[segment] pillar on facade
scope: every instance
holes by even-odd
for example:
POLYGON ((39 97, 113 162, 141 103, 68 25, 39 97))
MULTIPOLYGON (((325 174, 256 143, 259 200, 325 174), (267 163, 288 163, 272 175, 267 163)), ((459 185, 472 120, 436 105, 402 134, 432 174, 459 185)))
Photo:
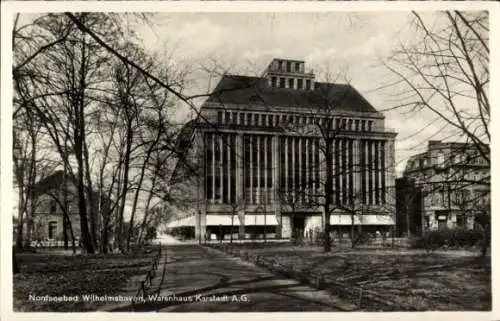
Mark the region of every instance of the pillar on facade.
POLYGON ((361 164, 360 142, 358 138, 353 141, 353 181, 354 194, 358 200, 358 204, 362 202, 361 180, 362 174, 360 163, 361 164))
POLYGON ((262 149, 260 144, 261 138, 260 136, 257 136, 256 143, 256 148, 257 154, 256 159, 257 171, 257 175, 256 194, 255 192, 256 198, 256 204, 260 204, 261 202, 261 197, 260 192, 261 194, 261 188, 260 184, 261 180, 261 168, 262 164, 260 163, 261 157, 260 152, 261 154, 261 149, 262 149))
POLYGON ((279 136, 272 136, 272 157, 271 161, 272 167, 272 191, 271 195, 273 196, 273 204, 275 215, 277 221, 276 232, 276 238, 280 239, 282 236, 282 219, 280 207, 280 203, 278 198, 277 191, 279 187, 279 181, 280 165, 283 166, 283 164, 280 164, 280 141, 279 136))
POLYGON ((224 139, 224 135, 223 137, 221 133, 219 142, 220 144, 220 154, 219 158, 220 162, 219 162, 220 182, 220 201, 219 199, 220 204, 223 204, 225 190, 224 189, 224 151, 227 146, 225 144, 224 139))
POLYGON ((243 140, 243 134, 237 134, 235 141, 235 153, 234 153, 236 164, 235 196, 235 200, 238 204, 238 219, 240 223, 238 229, 238 239, 244 239, 245 232, 244 219, 245 213, 244 209, 245 205, 244 190, 244 176, 243 159, 244 155, 243 140))
POLYGON ((215 159, 216 161, 215 154, 216 151, 215 146, 216 148, 215 139, 215 134, 211 133, 209 135, 211 136, 212 160, 211 164, 212 166, 212 189, 211 202, 214 203, 215 203, 215 188, 216 170, 216 166, 215 159))

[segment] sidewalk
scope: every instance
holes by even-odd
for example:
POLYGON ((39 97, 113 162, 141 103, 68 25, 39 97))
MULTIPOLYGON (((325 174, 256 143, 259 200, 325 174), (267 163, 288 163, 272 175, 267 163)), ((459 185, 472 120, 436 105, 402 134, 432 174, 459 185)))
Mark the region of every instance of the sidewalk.
POLYGON ((228 256, 221 252, 197 245, 170 245, 166 250, 164 259, 168 259, 163 282, 158 277, 154 286, 160 285, 159 297, 140 304, 124 306, 112 311, 198 312, 243 312, 312 311, 351 311, 356 310, 356 306, 329 293, 274 274, 265 269, 233 257, 228 256))

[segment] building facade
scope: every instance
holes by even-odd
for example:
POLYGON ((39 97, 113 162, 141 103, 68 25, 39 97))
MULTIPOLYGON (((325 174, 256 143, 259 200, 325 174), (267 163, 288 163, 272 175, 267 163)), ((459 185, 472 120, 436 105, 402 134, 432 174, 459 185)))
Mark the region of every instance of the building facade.
POLYGON ((473 228, 475 215, 482 212, 490 213, 490 167, 488 162, 489 150, 486 157, 478 152, 477 148, 472 144, 451 142, 429 141, 427 151, 413 156, 409 159, 403 174, 403 179, 412 183, 406 186, 407 190, 402 189, 398 190, 398 198, 400 202, 398 208, 398 214, 406 215, 407 210, 409 216, 416 215, 415 221, 420 221, 424 231, 451 228, 473 228), (414 196, 409 198, 409 190, 414 196), (415 190, 420 190, 420 194, 414 193, 415 190), (419 195, 420 199, 414 200, 419 195))
POLYGON ((386 130, 384 116, 374 108, 350 85, 316 82, 314 73, 306 71, 304 61, 274 59, 260 77, 224 75, 201 109, 199 118, 185 126, 180 141, 184 151, 181 155, 173 179, 172 194, 184 197, 183 213, 169 223, 171 229, 192 227, 197 238, 215 238, 219 236, 239 238, 265 237, 290 238, 293 230, 302 233, 323 228, 325 217, 324 199, 331 197, 330 222, 333 231, 342 235, 349 233, 352 225, 361 225, 370 230, 385 230, 394 225, 395 202, 394 187, 394 131, 386 130), (333 176, 329 181, 326 176, 328 165, 332 167, 333 176), (331 195, 325 195, 325 184, 332 184, 331 195))
MULTIPOLYGON (((63 171, 56 171, 56 172, 37 183, 34 187, 35 192, 34 199, 30 201, 29 207, 33 206, 33 210, 32 220, 29 222, 24 230, 30 229, 31 237, 32 241, 64 241, 64 233, 70 242, 72 234, 78 241, 81 237, 81 230, 79 210, 78 206, 77 187, 74 181, 69 178, 63 171), (65 220, 65 211, 69 220, 65 220)), ((99 195, 95 192, 91 194, 96 198, 94 202, 89 202, 88 205, 92 203, 94 212, 109 213, 111 204, 109 201, 103 200, 101 209, 98 206, 99 195)), ((101 226, 101 218, 98 214, 96 227, 99 232, 101 226)))

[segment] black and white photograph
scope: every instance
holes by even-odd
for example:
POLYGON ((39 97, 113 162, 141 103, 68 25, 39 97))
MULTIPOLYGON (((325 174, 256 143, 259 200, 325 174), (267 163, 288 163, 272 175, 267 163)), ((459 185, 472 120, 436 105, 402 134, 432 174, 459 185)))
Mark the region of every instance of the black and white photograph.
POLYGON ((2 290, 13 313, 40 312, 422 312, 493 311, 491 168, 491 113, 490 56, 493 12, 498 19, 498 7, 488 4, 430 9, 423 6, 365 10, 360 6, 338 10, 290 10, 251 6, 252 10, 169 10, 163 4, 139 11, 125 2, 113 2, 110 10, 66 9, 36 11, 3 4, 7 39, 2 42, 2 66, 9 82, 7 101, 2 99, 2 280, 9 279, 9 290, 2 290))

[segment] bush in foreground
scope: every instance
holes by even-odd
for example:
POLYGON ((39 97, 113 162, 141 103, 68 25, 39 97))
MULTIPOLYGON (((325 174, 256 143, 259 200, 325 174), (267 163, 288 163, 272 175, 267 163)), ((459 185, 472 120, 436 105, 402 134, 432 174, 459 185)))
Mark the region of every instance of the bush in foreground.
POLYGON ((477 230, 455 229, 444 229, 446 230, 428 231, 422 236, 416 237, 411 239, 411 248, 421 248, 430 251, 445 247, 446 248, 462 248, 475 246, 483 240, 483 233, 477 230))

